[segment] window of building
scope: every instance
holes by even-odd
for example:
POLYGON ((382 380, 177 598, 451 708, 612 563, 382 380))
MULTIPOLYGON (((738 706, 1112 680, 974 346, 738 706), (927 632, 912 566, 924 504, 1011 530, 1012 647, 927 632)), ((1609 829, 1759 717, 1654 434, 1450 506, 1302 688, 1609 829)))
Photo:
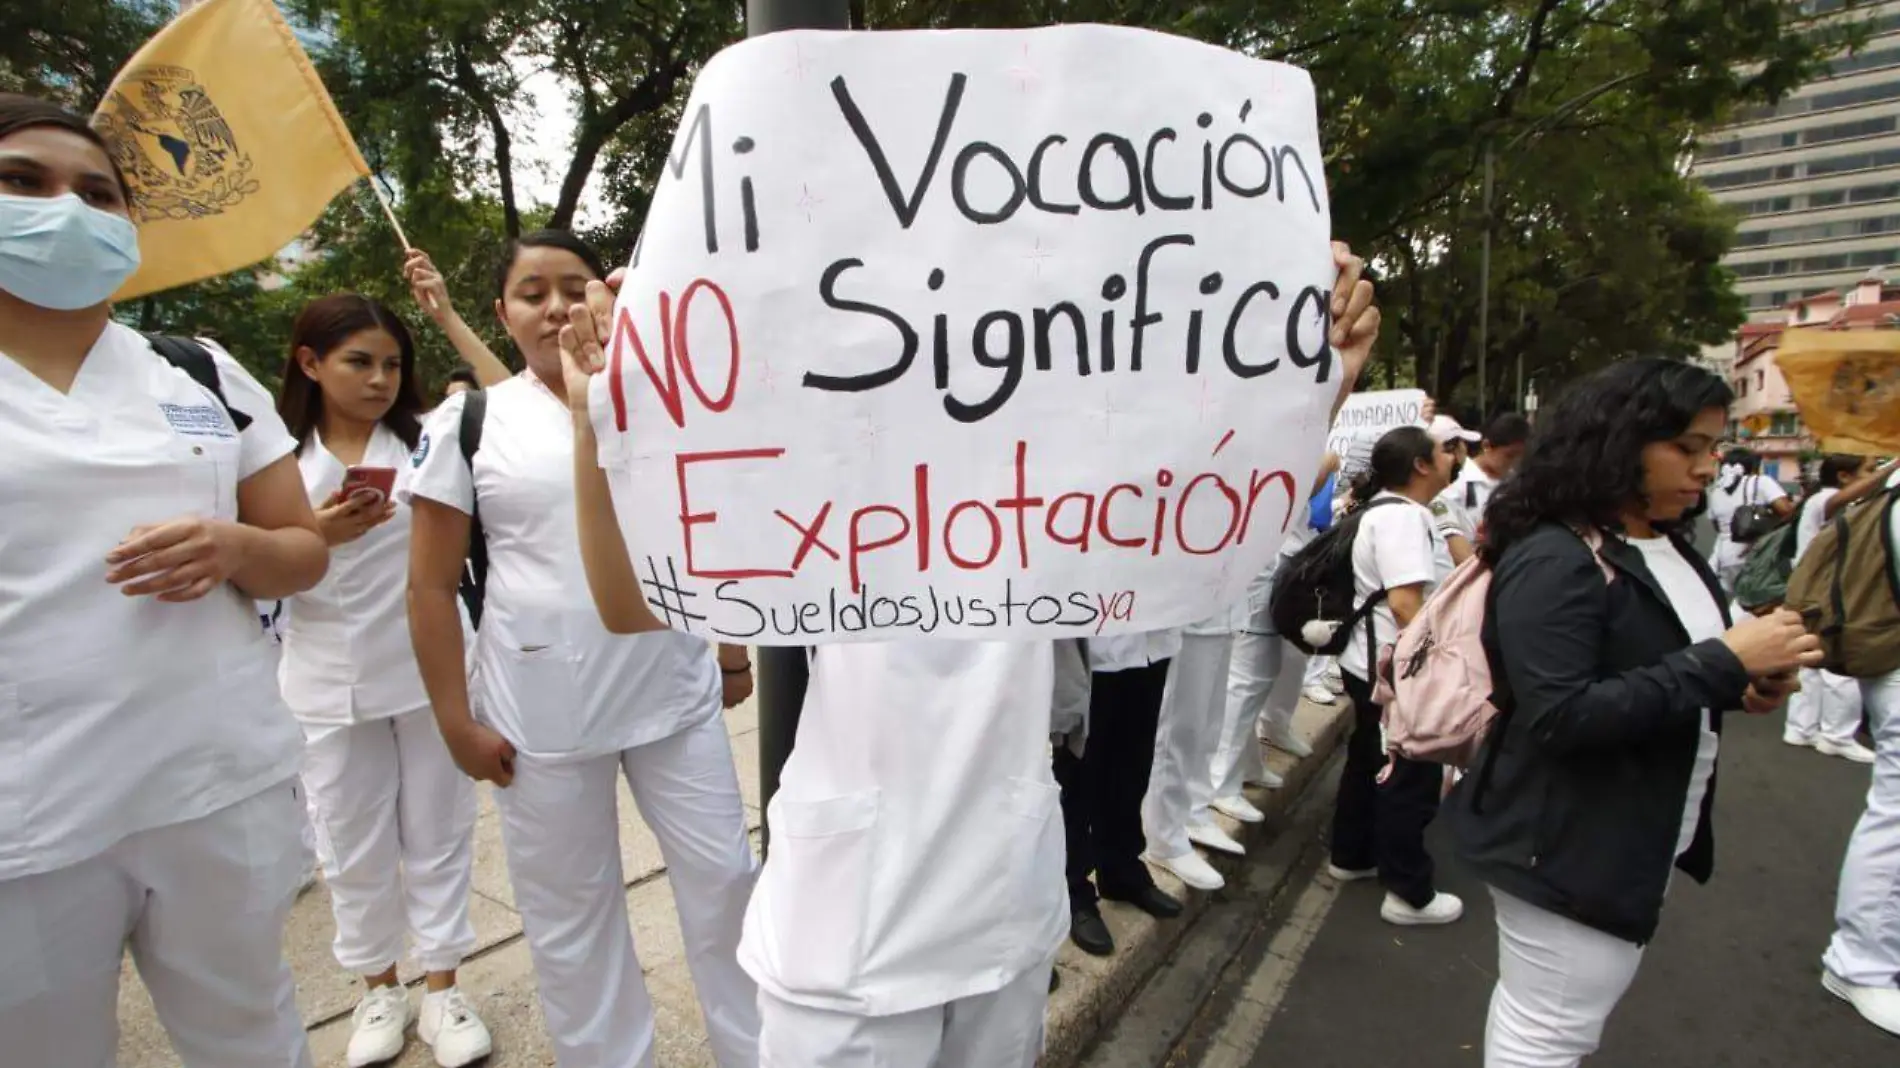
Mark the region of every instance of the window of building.
POLYGON ((1900 98, 1900 80, 1785 100, 1774 106, 1763 105, 1739 110, 1736 117, 1738 122, 1748 122, 1785 117, 1900 98))
POLYGON ((1859 252, 1735 265, 1730 268, 1738 278, 1755 278, 1837 271, 1859 268, 1889 266, 1900 254, 1892 250, 1872 250, 1859 252))
POLYGON ((1771 418, 1769 432, 1772 436, 1783 437, 1792 437, 1799 436, 1803 431, 1801 420, 1798 412, 1778 412, 1773 414, 1771 418))
POLYGON ((1835 239, 1871 236, 1900 230, 1900 214, 1874 218, 1782 227, 1738 233, 1735 244, 1740 248, 1808 242, 1835 239))

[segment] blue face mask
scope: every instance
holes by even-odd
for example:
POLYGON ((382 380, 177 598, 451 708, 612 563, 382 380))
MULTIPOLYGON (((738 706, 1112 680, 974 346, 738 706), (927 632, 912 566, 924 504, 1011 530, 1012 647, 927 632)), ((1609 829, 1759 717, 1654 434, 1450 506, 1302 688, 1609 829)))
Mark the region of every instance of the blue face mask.
POLYGON ((107 301, 139 267, 140 259, 136 228, 127 219, 86 205, 75 193, 45 198, 0 194, 0 289, 28 303, 51 310, 70 311, 93 307, 107 301))

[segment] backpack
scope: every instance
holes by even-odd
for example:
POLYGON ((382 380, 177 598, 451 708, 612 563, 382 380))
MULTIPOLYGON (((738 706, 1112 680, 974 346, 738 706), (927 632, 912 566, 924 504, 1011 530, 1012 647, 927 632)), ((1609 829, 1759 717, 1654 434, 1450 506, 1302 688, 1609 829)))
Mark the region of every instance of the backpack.
POLYGON ((1348 513, 1281 564, 1269 600, 1269 615, 1278 634, 1308 655, 1338 656, 1349 645, 1353 628, 1362 620, 1366 621, 1369 651, 1377 646, 1372 641, 1372 611, 1386 599, 1386 590, 1375 591, 1356 610, 1353 606, 1356 594, 1352 562, 1353 548, 1360 523, 1367 512, 1379 506, 1400 503, 1392 498, 1376 499, 1348 513))
POLYGON ((1745 501, 1731 516, 1729 530, 1731 540, 1739 544, 1750 544, 1771 531, 1779 521, 1770 504, 1750 503, 1758 491, 1760 475, 1746 475, 1743 479, 1745 501))
POLYGON ((154 334, 144 334, 156 353, 212 393, 231 418, 236 429, 241 433, 252 423, 251 417, 231 406, 222 387, 221 377, 211 352, 200 343, 192 339, 154 334))
POLYGON ((1750 613, 1761 614, 1779 607, 1785 599, 1789 579, 1793 569, 1797 537, 1798 519, 1783 523, 1750 546, 1734 582, 1734 594, 1737 604, 1750 613))
POLYGON ((1900 579, 1896 579, 1893 517, 1900 500, 1900 488, 1890 488, 1844 509, 1815 538, 1788 580, 1785 605, 1801 614, 1808 627, 1821 638, 1828 671, 1854 678, 1877 678, 1900 669, 1900 579))
MULTIPOLYGON (((479 630, 485 596, 485 585, 488 568, 488 556, 484 532, 479 514, 479 501, 471 494, 474 503, 471 512, 467 557, 458 591, 468 610, 472 624, 479 630)), ((474 457, 480 446, 485 419, 486 393, 478 388, 466 392, 458 430, 460 452, 470 471, 472 481, 474 457)))
MULTIPOLYGON (((1502 678, 1496 678, 1483 639, 1484 622, 1491 607, 1492 570, 1475 554, 1453 570, 1392 644, 1379 651, 1374 702, 1381 705, 1387 753, 1411 760, 1468 768, 1501 711, 1494 698, 1504 687, 1502 678)), ((1578 535, 1589 547, 1607 582, 1614 573, 1601 554, 1603 538, 1595 529, 1587 529, 1578 535)))

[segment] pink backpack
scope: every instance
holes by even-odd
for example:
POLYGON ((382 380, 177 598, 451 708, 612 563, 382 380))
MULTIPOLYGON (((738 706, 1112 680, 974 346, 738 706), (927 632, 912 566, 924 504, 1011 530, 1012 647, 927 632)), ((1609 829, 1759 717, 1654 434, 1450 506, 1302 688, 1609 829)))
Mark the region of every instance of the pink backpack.
MULTIPOLYGON (((1468 769, 1500 710, 1491 701, 1494 689, 1492 672, 1482 639, 1492 577, 1492 571, 1475 555, 1457 567, 1433 593, 1395 642, 1381 647, 1374 700, 1382 706, 1386 752, 1409 759, 1468 769)), ((1601 556, 1602 537, 1594 528, 1578 533, 1592 551, 1607 581, 1614 573, 1601 556)))

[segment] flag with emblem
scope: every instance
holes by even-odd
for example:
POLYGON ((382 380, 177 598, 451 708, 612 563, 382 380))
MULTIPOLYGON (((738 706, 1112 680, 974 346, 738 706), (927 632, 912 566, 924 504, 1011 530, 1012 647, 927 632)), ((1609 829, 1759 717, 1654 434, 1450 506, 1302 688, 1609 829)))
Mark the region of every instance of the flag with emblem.
POLYGON ((1887 456, 1900 451, 1900 329, 1831 330, 1803 329, 1787 331, 1774 358, 1806 423, 1824 451, 1887 456))
POLYGON ((203 0, 192 5, 141 48, 115 78, 92 122, 107 141, 128 185, 133 219, 139 226, 142 266, 114 298, 126 300, 237 270, 267 260, 306 231, 340 192, 370 172, 309 58, 272 0, 203 0))

